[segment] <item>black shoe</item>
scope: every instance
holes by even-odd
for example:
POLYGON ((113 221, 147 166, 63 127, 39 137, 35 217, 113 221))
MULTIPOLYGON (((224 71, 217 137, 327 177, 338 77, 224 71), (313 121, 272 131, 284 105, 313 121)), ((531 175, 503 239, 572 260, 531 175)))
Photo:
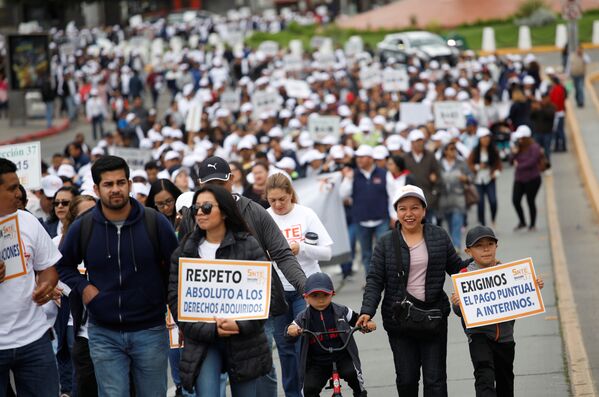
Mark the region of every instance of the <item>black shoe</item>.
POLYGON ((526 224, 523 224, 521 223, 517 225, 514 229, 514 231, 518 231, 523 229, 526 228, 526 224))
POLYGON ((182 389, 182 387, 177 385, 176 390, 175 396, 183 396, 182 389))

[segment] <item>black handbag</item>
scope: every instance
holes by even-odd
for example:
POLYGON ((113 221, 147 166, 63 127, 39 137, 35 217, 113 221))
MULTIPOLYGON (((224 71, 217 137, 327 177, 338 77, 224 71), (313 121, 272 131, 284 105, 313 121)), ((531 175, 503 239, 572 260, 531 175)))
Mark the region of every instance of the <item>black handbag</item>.
POLYGON ((402 261, 399 232, 397 226, 393 231, 394 248, 398 265, 398 274, 400 282, 400 291, 404 297, 401 301, 395 302, 392 306, 394 319, 399 323, 400 331, 403 335, 419 338, 430 338, 438 335, 443 331, 444 316, 441 307, 441 299, 431 303, 424 302, 414 297, 407 292, 407 276, 402 261))

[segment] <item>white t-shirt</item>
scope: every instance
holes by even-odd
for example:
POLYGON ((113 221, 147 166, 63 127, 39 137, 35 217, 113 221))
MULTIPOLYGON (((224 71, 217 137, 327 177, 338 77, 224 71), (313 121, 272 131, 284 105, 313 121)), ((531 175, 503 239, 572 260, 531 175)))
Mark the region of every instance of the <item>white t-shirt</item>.
MULTIPOLYGON (((43 310, 32 299, 32 294, 35 288, 35 271, 42 271, 56 264, 62 256, 40 223, 31 213, 17 210, 20 235, 23 247, 23 254, 26 260, 26 266, 27 274, 6 280, 0 284, 0 335, 0 350, 12 349, 24 346, 41 338, 48 329, 47 320, 43 310)), ((0 218, 1 222, 14 214, 0 218)))
MULTIPOLYGON (((282 216, 275 214, 271 207, 266 210, 270 214, 289 243, 296 242, 300 244, 300 250, 297 259, 307 278, 308 276, 321 271, 317 260, 309 257, 304 249, 305 245, 304 241, 306 233, 313 232, 318 235, 318 246, 325 247, 332 246, 333 242, 326 229, 314 211, 310 208, 295 203, 293 209, 287 214, 282 216)), ((277 266, 276 269, 283 284, 285 291, 294 291, 295 289, 287 280, 277 266)))
POLYGON ((220 243, 211 243, 206 240, 204 240, 199 246, 198 251, 200 258, 205 259, 216 259, 216 252, 220 246, 220 243))

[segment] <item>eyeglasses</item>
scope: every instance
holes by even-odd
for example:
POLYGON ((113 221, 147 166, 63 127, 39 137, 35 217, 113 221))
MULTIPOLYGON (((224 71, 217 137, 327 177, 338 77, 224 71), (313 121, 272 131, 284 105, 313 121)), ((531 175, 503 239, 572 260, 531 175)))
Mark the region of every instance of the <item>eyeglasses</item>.
POLYGON ((54 201, 53 204, 54 207, 65 206, 63 207, 68 207, 71 201, 69 200, 56 200, 58 201, 54 201))
POLYGON ((162 202, 155 202, 156 207, 159 208, 163 208, 171 206, 175 203, 175 200, 171 199, 168 199, 162 202))
POLYGON ((213 207, 218 207, 218 205, 210 202, 206 202, 201 204, 197 204, 197 203, 192 206, 192 210, 196 215, 200 210, 204 215, 209 215, 212 211, 213 207))

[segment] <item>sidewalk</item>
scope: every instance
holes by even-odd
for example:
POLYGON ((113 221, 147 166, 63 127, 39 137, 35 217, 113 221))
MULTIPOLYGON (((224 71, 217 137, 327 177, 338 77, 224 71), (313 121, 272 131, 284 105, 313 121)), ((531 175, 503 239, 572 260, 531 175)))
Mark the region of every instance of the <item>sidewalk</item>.
POLYGON ((37 140, 56 135, 69 129, 70 124, 67 118, 56 118, 54 119, 52 128, 47 128, 45 118, 28 118, 25 126, 19 125, 10 125, 9 119, 3 117, 0 121, 0 145, 37 140))

